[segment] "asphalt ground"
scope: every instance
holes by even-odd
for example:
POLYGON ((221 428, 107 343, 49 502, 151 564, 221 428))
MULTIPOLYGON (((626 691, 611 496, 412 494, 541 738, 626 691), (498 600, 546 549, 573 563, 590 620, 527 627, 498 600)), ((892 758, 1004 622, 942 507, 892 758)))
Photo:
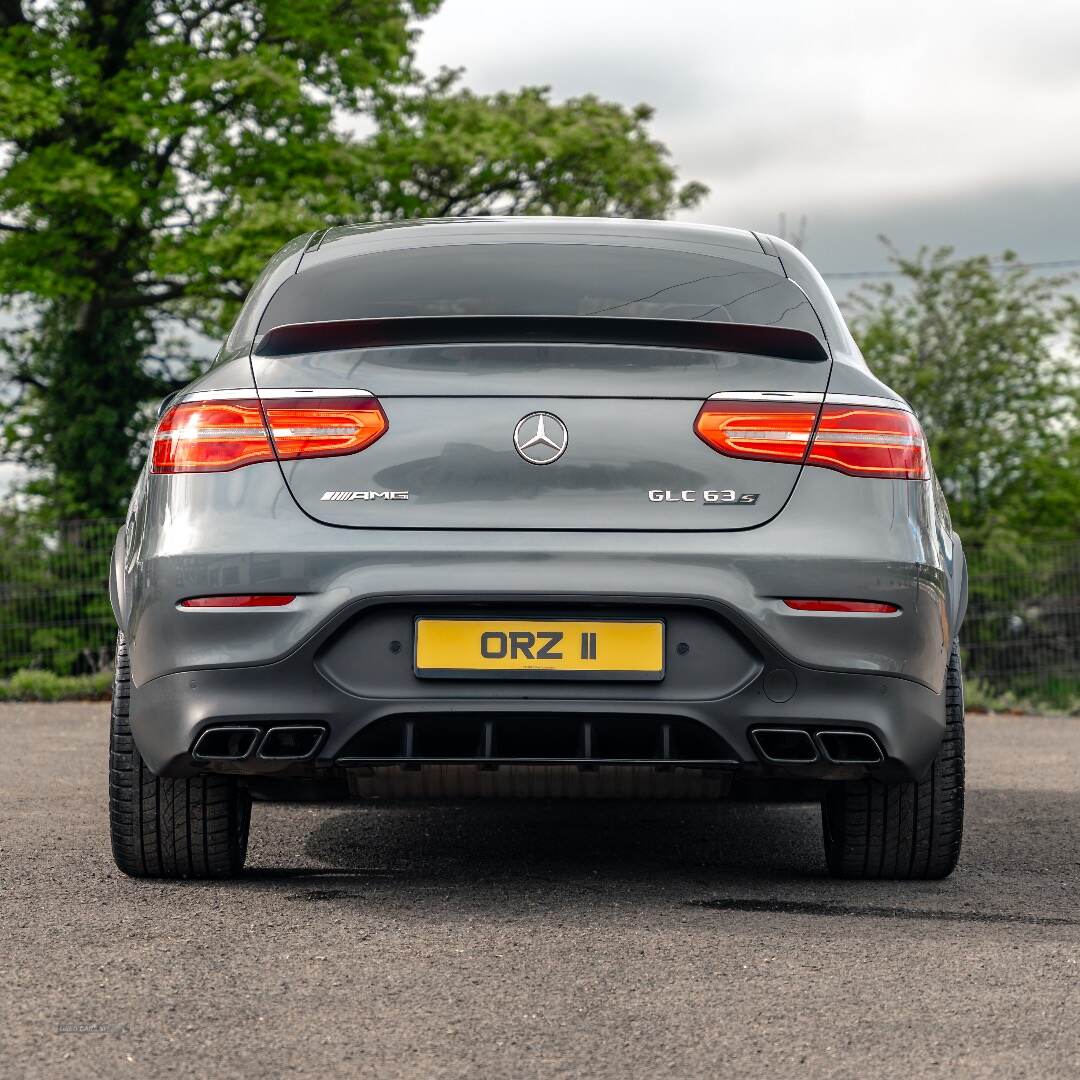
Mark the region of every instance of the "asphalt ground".
POLYGON ((0 714, 0 1069, 5 1077, 307 1076, 442 1077, 751 1077, 1071 1076, 1080 1070, 1080 719, 970 718, 968 822, 961 867, 949 881, 917 884, 833 882, 825 876, 817 807, 802 805, 609 804, 256 805, 247 876, 229 883, 133 882, 114 870, 106 830, 106 707, 99 705, 3 705, 0 714))

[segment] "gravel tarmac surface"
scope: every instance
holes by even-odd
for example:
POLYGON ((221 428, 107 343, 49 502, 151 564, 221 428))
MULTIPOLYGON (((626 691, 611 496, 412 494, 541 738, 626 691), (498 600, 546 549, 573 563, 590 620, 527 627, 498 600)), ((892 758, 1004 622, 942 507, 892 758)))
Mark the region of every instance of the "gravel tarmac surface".
POLYGON ((1080 720, 970 717, 968 825, 960 870, 948 881, 919 884, 833 882, 825 874, 816 806, 593 804, 255 805, 248 874, 229 883, 135 882, 112 865, 105 823, 107 709, 104 705, 0 705, 0 1074, 15 1077, 750 1077, 1071 1076, 1080 1068, 1080 720))

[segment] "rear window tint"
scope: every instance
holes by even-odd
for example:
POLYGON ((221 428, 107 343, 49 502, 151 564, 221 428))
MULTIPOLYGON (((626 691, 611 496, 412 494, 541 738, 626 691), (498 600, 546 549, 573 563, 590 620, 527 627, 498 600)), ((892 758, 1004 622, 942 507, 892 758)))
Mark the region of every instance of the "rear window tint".
POLYGON ((272 297, 259 323, 259 333, 284 324, 382 317, 477 315, 563 315, 719 321, 785 326, 823 336, 820 325, 806 296, 789 279, 739 260, 652 248, 544 243, 430 247, 353 257, 311 268, 287 279, 272 297))

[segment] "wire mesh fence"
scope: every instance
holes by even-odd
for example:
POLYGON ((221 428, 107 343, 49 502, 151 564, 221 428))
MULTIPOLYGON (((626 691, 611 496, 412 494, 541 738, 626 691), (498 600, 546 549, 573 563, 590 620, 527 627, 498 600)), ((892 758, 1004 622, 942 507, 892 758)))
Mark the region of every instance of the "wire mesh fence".
POLYGON ((967 678, 974 678, 994 694, 1011 694, 1019 699, 1064 708, 1076 707, 1080 700, 1080 541, 1069 543, 1035 543, 985 551, 969 550, 969 606, 961 636, 967 678))
POLYGON ((43 669, 66 675, 97 672, 112 665, 116 628, 108 597, 108 571, 113 541, 122 522, 107 520, 65 522, 53 530, 45 530, 26 517, 15 515, 0 522, 0 676, 6 677, 21 669, 43 669))
MULTIPOLYGON (((989 550, 969 549, 969 608, 962 634, 966 674, 988 692, 1065 708, 1080 702, 1080 539, 1070 543, 1041 543, 989 550)), ((47 533, 17 515, 0 522, 0 677, 22 669, 46 669, 63 675, 98 672, 112 663, 116 629, 107 595, 108 566, 113 542, 122 522, 108 520, 67 522, 47 533)))

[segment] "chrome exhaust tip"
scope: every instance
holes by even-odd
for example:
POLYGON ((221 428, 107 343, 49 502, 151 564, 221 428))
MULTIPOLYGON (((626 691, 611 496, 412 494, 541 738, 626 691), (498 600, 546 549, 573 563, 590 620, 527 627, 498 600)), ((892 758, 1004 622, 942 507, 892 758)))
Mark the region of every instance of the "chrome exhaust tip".
POLYGON ((325 728, 315 725, 282 725, 270 727, 260 743, 257 756, 260 760, 283 761, 297 761, 309 759, 315 754, 325 735, 325 728))
POLYGON ((884 761, 884 755, 880 745, 875 737, 865 732, 831 730, 817 732, 818 742, 826 759, 832 763, 846 765, 876 765, 884 761))
POLYGON ((262 733, 259 728, 251 726, 232 725, 212 727, 202 732, 192 747, 191 754, 194 759, 205 761, 240 761, 249 757, 262 733))
POLYGON ((776 764, 809 764, 815 762, 819 756, 818 751, 813 739, 809 733, 801 729, 769 728, 760 728, 751 732, 750 736, 760 756, 768 762, 776 764))

